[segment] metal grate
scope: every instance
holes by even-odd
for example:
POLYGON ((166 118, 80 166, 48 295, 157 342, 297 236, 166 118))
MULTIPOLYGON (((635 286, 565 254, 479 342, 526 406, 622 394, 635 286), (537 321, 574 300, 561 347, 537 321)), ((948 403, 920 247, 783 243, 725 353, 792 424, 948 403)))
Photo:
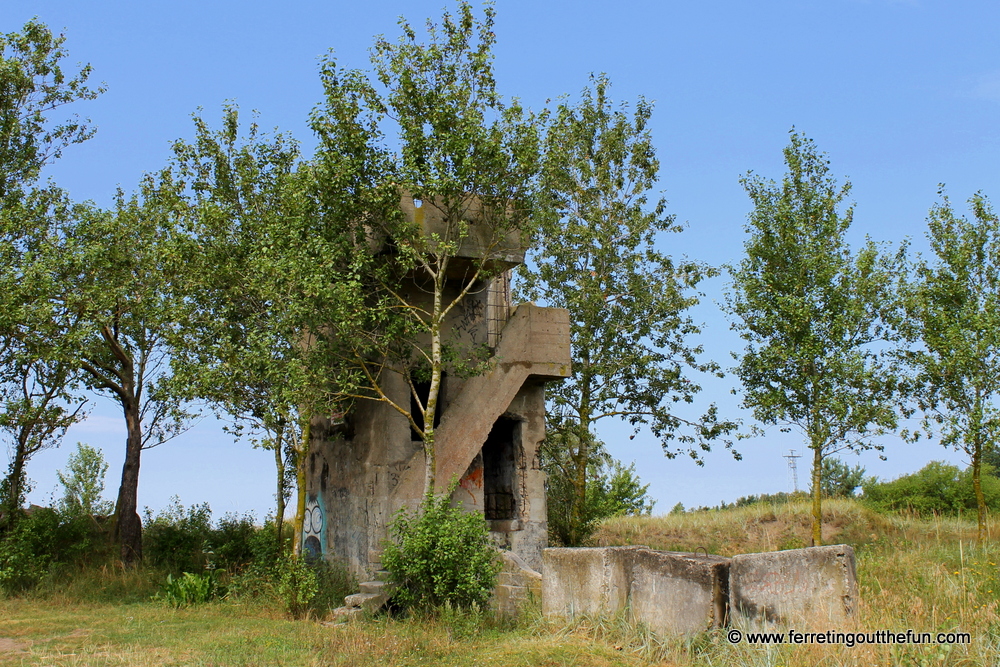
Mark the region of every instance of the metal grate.
POLYGON ((511 307, 511 274, 509 270, 494 277, 489 284, 487 295, 487 344, 491 349, 495 349, 499 343, 502 330, 509 318, 511 307))

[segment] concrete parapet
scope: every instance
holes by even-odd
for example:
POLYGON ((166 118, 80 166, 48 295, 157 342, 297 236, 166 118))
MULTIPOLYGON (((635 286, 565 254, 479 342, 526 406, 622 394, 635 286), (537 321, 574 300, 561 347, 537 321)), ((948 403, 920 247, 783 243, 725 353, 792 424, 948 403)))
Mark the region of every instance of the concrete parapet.
POLYGON ((689 635, 726 624, 729 559, 717 556, 656 551, 643 547, 608 547, 604 548, 561 548, 543 550, 542 612, 550 616, 573 617, 579 615, 615 614, 628 609, 634 619, 661 633, 689 635))
POLYGON ((542 609, 545 615, 571 618, 580 615, 615 614, 625 608, 628 600, 630 564, 627 554, 643 547, 602 547, 598 548, 548 548, 543 551, 542 609))
POLYGON ((727 620, 729 573, 729 559, 719 556, 638 549, 630 553, 631 565, 629 604, 633 617, 642 622, 655 631, 665 634, 689 635, 713 628, 723 627, 727 620))
POLYGON ((521 304, 516 309, 505 326, 498 346, 494 368, 486 374, 469 378, 456 398, 450 403, 435 433, 436 461, 436 487, 446 489, 453 476, 461 477, 482 447, 498 417, 503 414, 529 377, 545 380, 564 378, 570 376, 569 315, 566 309, 536 307, 531 304, 521 304))
POLYGON ((732 558, 730 570, 730 612, 732 619, 765 620, 770 622, 793 623, 799 628, 804 622, 835 625, 843 622, 854 610, 858 594, 854 550, 845 544, 765 553, 737 555, 732 558))

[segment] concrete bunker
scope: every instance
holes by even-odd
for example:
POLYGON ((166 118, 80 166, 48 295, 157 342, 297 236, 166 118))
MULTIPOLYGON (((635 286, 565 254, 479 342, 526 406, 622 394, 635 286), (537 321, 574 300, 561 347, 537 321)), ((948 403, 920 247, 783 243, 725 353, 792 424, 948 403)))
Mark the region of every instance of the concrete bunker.
MULTIPOLYGON (((469 511, 480 512, 490 523, 492 537, 499 548, 510 550, 530 568, 541 568, 541 553, 547 542, 545 476, 539 465, 538 447, 545 437, 544 384, 570 376, 569 319, 567 310, 510 303, 510 269, 523 262, 525 249, 516 233, 496 242, 486 225, 478 221, 478 204, 473 200, 467 213, 468 230, 448 271, 447 293, 458 296, 466 270, 489 247, 493 277, 466 293, 445 320, 448 342, 459 349, 489 349, 489 369, 470 378, 448 368, 442 378, 435 427, 435 488, 442 489, 459 480, 451 499, 469 511)), ((415 507, 422 501, 424 481, 424 446, 406 418, 390 405, 372 400, 358 400, 351 413, 337 420, 315 417, 306 495, 322 508, 323 528, 302 536, 326 558, 343 561, 362 582, 372 578, 381 570, 381 550, 392 518, 401 507, 415 507)), ((420 417, 410 380, 418 398, 426 399, 430 385, 391 369, 384 370, 380 388, 398 405, 410 405, 413 415, 420 417)), ((429 236, 442 233, 447 225, 439 210, 425 202, 416 206, 411 196, 402 196, 401 212, 429 236)), ((403 293, 416 302, 427 297, 420 276, 413 276, 403 293)))

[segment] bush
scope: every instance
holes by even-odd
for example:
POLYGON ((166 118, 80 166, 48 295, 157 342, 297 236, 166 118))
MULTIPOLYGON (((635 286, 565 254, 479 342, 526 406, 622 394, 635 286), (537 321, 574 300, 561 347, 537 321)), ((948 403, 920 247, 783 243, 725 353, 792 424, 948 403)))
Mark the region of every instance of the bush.
POLYGON ((277 592, 284 603, 286 611, 294 618, 303 618, 308 614, 311 608, 311 604, 319 591, 319 581, 314 567, 303 558, 292 557, 278 562, 277 592))
POLYGON ((179 577, 175 579, 172 574, 168 574, 166 581, 161 591, 154 597, 176 607, 205 603, 218 596, 221 590, 218 584, 216 570, 211 570, 202 574, 193 574, 189 572, 185 572, 179 577))
POLYGON ((495 585, 500 566, 496 548, 490 542, 487 524, 481 514, 464 512, 461 508, 452 507, 448 496, 435 497, 428 495, 422 503, 419 512, 414 514, 403 508, 390 523, 391 541, 385 544, 381 563, 391 574, 391 583, 395 586, 394 601, 404 608, 432 609, 447 604, 457 607, 483 606, 488 600, 495 585))
MULTIPOLYGON (((235 571, 253 562, 257 556, 259 537, 264 537, 259 533, 272 533, 271 526, 257 527, 252 514, 241 515, 227 514, 219 522, 217 527, 209 532, 205 546, 211 556, 210 560, 218 567, 231 571, 235 571)), ((268 536, 274 541, 273 534, 268 536)))
MULTIPOLYGON (((975 511, 977 506, 973 488, 971 468, 962 471, 957 467, 933 460, 917 472, 902 476, 890 482, 882 482, 870 477, 863 485, 863 499, 866 504, 877 510, 884 511, 906 510, 922 514, 957 514, 967 511, 975 511)), ((991 509, 1000 509, 1000 480, 989 474, 985 465, 981 481, 987 507, 991 509)))
POLYGON ((90 554, 93 544, 100 537, 96 534, 96 525, 88 518, 64 514, 49 508, 41 508, 21 517, 0 539, 0 590, 7 594, 16 594, 33 588, 48 571, 52 564, 72 562, 90 554))
POLYGON ((194 505, 186 510, 175 495, 169 506, 153 517, 150 509, 146 508, 146 525, 143 535, 143 543, 146 560, 153 565, 164 567, 175 573, 201 571, 208 562, 205 552, 206 541, 211 533, 211 511, 208 504, 194 505))
POLYGON ((566 546, 580 546, 586 543, 602 520, 618 516, 635 515, 650 515, 655 503, 648 494, 649 484, 643 485, 636 472, 634 463, 626 466, 606 453, 602 443, 594 442, 588 466, 584 505, 577 518, 572 512, 577 502, 576 482, 573 470, 575 464, 567 448, 558 436, 552 436, 542 451, 542 465, 548 476, 547 487, 547 516, 550 544, 566 546))

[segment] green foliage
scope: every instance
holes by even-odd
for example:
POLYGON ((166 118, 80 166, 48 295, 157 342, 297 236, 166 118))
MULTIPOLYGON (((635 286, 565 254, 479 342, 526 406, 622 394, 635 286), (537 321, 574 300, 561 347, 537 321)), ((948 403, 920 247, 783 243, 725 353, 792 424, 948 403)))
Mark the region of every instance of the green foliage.
POLYGON ((651 514, 654 502, 648 495, 648 484, 642 485, 633 463, 626 467, 608 455, 601 443, 597 442, 591 453, 593 460, 588 467, 585 503, 581 512, 574 513, 577 486, 572 475, 568 473, 574 462, 556 458, 561 455, 565 456, 566 448, 558 448, 554 450, 547 446, 542 448, 542 465, 549 476, 547 484, 547 516, 550 543, 554 545, 579 546, 584 545, 603 519, 619 516, 651 514))
POLYGON ((857 488, 861 486, 864 480, 865 470, 859 463, 852 468, 837 458, 829 457, 823 459, 821 475, 821 488, 824 496, 829 498, 848 497, 853 497, 857 488))
POLYGON ((391 541, 386 542, 381 563, 391 574, 391 581, 396 586, 393 600, 405 608, 432 609, 447 604, 457 607, 485 606, 495 586, 500 567, 497 551, 490 541, 488 528, 482 515, 451 506, 449 496, 426 495, 417 513, 403 507, 389 526, 391 541))
MULTIPOLYGON (((227 588, 227 597, 270 607, 280 607, 295 618, 310 615, 321 617, 333 609, 342 606, 345 596, 357 591, 357 582, 346 567, 342 564, 321 559, 311 562, 299 558, 296 564, 291 557, 283 557, 279 560, 255 560, 233 575, 227 588)), ((273 531, 265 530, 260 535, 273 536, 273 531)))
MULTIPOLYGON (((866 479, 863 485, 863 501, 872 508, 884 511, 908 511, 920 514, 940 514, 953 515, 977 510, 977 502, 971 467, 963 471, 957 467, 933 460, 920 470, 888 482, 881 482, 874 478, 866 479)), ((982 488, 986 507, 995 511, 1000 509, 1000 480, 988 474, 982 478, 982 488)))
POLYGON ((91 447, 84 443, 78 443, 76 452, 68 457, 66 471, 57 471, 57 478, 64 488, 64 494, 59 504, 61 512, 73 515, 87 516, 108 515, 113 511, 113 504, 109 501, 103 500, 104 478, 108 468, 101 449, 91 447))
POLYGON ((275 557, 273 544, 276 540, 274 532, 266 525, 262 528, 256 525, 253 515, 247 514, 240 516, 233 514, 226 514, 208 534, 205 541, 205 549, 212 565, 232 572, 252 562, 271 562, 275 557))
POLYGON ((376 239, 390 239, 392 249, 364 268, 370 278, 365 307, 346 319, 331 321, 344 330, 336 336, 350 348, 346 352, 365 377, 357 394, 391 404, 419 435, 425 450, 425 490, 444 485, 435 464, 434 434, 442 374, 482 371, 481 345, 457 339, 447 321, 463 301, 483 289, 504 267, 495 260, 509 239, 523 232, 530 217, 530 189, 538 167, 538 133, 536 120, 514 100, 507 103, 497 91, 493 69, 494 7, 485 4, 481 17, 463 0, 454 15, 446 12, 439 23, 426 23, 426 37, 401 19, 402 36, 395 43, 379 37, 371 52, 372 74, 340 69, 331 57, 321 65, 326 102, 314 112, 311 122, 320 139, 316 171, 322 194, 317 198, 324 211, 352 215, 352 222, 362 221, 376 239), (429 370, 429 389, 412 410, 409 391, 400 399, 382 386, 384 375, 370 363, 372 358, 387 359, 409 379, 418 366, 429 370), (415 209, 409 219, 399 210, 400 199, 415 209), (461 246, 477 248, 472 257, 459 258, 461 246), (400 289, 402 276, 420 286, 400 289), (475 244, 464 243, 474 233, 475 244))
POLYGON ((221 595, 221 589, 217 580, 217 571, 210 570, 200 574, 185 572, 176 579, 169 573, 162 589, 154 598, 176 607, 205 603, 221 595))
POLYGON ((312 602, 319 592, 319 579, 315 569, 304 558, 293 556, 280 561, 277 566, 277 592, 284 605, 286 611, 294 618, 303 618, 308 614, 312 602))
POLYGON ((735 370, 743 386, 743 404, 761 422, 800 430, 813 452, 813 541, 821 545, 821 478, 823 458, 840 450, 882 449, 871 436, 896 427, 899 413, 899 376, 885 352, 885 343, 897 337, 886 323, 884 310, 895 303, 895 287, 902 256, 885 257, 870 240, 855 254, 845 240, 854 209, 840 210, 850 191, 850 183, 840 186, 831 174, 827 157, 818 151, 813 142, 793 130, 784 154, 788 171, 780 184, 750 173, 741 180, 754 205, 748 224, 744 259, 730 270, 733 282, 725 303, 734 325, 747 344, 735 370))
POLYGON ((668 458, 685 453, 696 459, 717 440, 731 446, 725 436, 736 428, 733 422, 720 421, 713 405, 701 417, 689 415, 684 406, 693 402, 701 387, 692 379, 701 373, 718 374, 718 365, 698 359, 702 349, 691 340, 700 330, 687 312, 698 303, 697 287, 703 278, 717 274, 715 269, 687 259, 675 259, 661 252, 667 234, 684 229, 666 210, 666 200, 654 193, 659 168, 649 128, 653 105, 640 97, 633 110, 613 102, 608 95, 609 81, 604 75, 594 77, 578 103, 560 102, 547 129, 529 262, 519 268, 518 298, 569 309, 573 376, 546 389, 549 418, 547 448, 560 465, 548 469, 557 509, 557 533, 565 544, 581 544, 596 518, 588 490, 591 467, 599 462, 592 433, 595 423, 611 417, 628 421, 637 431, 647 427, 660 442, 668 458), (559 446, 566 450, 562 455, 552 451, 559 446))
POLYGON ((53 34, 45 25, 34 19, 25 24, 21 32, 14 32, 0 35, 0 209, 8 207, 27 185, 36 181, 43 166, 60 156, 64 147, 84 141, 92 136, 95 130, 75 117, 61 123, 52 121, 51 112, 74 101, 95 99, 104 89, 91 89, 86 84, 92 70, 88 64, 75 73, 63 71, 63 63, 68 56, 64 46, 65 36, 53 34))
POLYGON ((780 492, 772 494, 766 494, 752 495, 740 497, 733 503, 729 505, 722 503, 719 508, 722 509, 749 506, 759 504, 766 504, 777 505, 806 500, 809 496, 804 490, 792 493, 780 492))
POLYGON ((208 561, 204 546, 211 533, 211 510, 207 504, 195 505, 185 509, 178 497, 173 496, 169 505, 154 516, 149 508, 146 509, 144 544, 146 558, 151 565, 164 567, 175 573, 203 570, 208 561))
POLYGON ((70 563, 87 557, 101 536, 96 533, 92 520, 79 516, 62 514, 48 507, 35 510, 17 522, 0 537, 0 590, 6 594, 15 594, 34 588, 47 573, 52 565, 58 563, 70 563))
POLYGON ((942 202, 931 209, 928 221, 928 240, 935 259, 933 264, 920 260, 916 268, 916 280, 908 281, 905 302, 906 319, 901 327, 911 345, 902 353, 916 373, 915 399, 923 414, 923 427, 928 432, 938 431, 943 446, 958 449, 970 457, 977 497, 979 537, 984 538, 987 502, 978 488, 983 455, 1000 439, 1000 408, 994 398, 1000 390, 1000 220, 984 196, 978 193, 969 200, 974 219, 956 216, 942 190, 942 202))
POLYGON ((649 483, 643 486, 635 470, 635 462, 625 466, 619 461, 611 459, 610 465, 602 466, 597 482, 593 486, 596 506, 600 507, 601 517, 651 515, 656 501, 650 498, 648 494, 649 483))

